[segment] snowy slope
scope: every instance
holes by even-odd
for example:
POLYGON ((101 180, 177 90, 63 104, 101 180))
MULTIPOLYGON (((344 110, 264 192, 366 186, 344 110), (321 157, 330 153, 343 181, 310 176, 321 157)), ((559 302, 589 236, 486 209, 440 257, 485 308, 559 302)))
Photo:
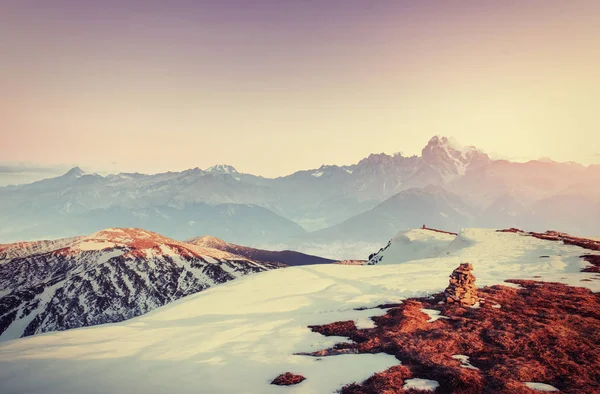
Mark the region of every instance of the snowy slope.
POLYGON ((369 264, 395 264, 408 261, 438 256, 451 242, 455 240, 456 235, 425 229, 413 229, 406 231, 401 231, 394 237, 390 241, 386 246, 369 258, 369 264))
POLYGON ((486 283, 495 276, 513 275, 509 278, 530 279, 534 277, 539 280, 553 281, 578 286, 589 287, 594 291, 600 291, 596 281, 584 282, 580 280, 587 278, 580 270, 591 265, 579 257, 585 254, 600 254, 600 252, 593 251, 552 241, 543 240, 524 234, 505 233, 487 229, 464 229, 456 236, 420 229, 400 233, 389 242, 387 247, 371 257, 370 264, 394 265, 411 260, 428 264, 437 260, 473 263, 479 284, 482 278, 486 283))
MULTIPOLYGON (((478 286, 500 284, 511 277, 562 282, 600 291, 599 274, 581 273, 583 248, 511 233, 498 233, 493 230, 466 229, 440 250, 437 257, 406 261, 397 249, 406 246, 396 242, 385 251, 383 261, 389 263, 393 255, 399 256, 398 264, 359 266, 325 265, 287 268, 249 276, 182 299, 140 317, 120 323, 47 334, 0 343, 0 391, 4 393, 120 393, 133 392, 156 393, 332 393, 344 384, 362 380, 397 363, 396 358, 383 354, 362 355, 350 354, 321 359, 293 354, 327 348, 342 338, 325 337, 310 331, 307 326, 351 319, 364 326, 370 323, 367 317, 386 312, 379 309, 355 310, 418 295, 439 292, 448 284, 448 276, 461 260, 473 263, 478 286), (273 378, 286 370, 304 375, 307 379, 297 386, 281 387, 268 385, 273 378)), ((426 246, 428 241, 415 232, 406 236, 426 246)), ((443 240, 433 237, 431 251, 438 248, 443 240)))
POLYGON ((138 229, 107 229, 89 236, 60 240, 0 245, 0 340, 7 340, 39 333, 121 321, 140 315, 174 300, 250 273, 276 268, 281 265, 255 262, 244 257, 214 249, 205 248, 172 240, 158 234, 138 229))

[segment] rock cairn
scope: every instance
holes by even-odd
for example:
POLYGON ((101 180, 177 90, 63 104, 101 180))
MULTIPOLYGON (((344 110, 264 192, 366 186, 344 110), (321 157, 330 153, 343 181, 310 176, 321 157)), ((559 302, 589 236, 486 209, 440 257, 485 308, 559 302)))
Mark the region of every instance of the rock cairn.
POLYGON ((449 284, 444 293, 446 299, 446 303, 450 304, 453 303, 459 303, 464 306, 472 306, 479 301, 477 294, 477 288, 475 285, 475 276, 470 272, 474 269, 470 263, 461 263, 458 268, 455 269, 450 276, 449 284))

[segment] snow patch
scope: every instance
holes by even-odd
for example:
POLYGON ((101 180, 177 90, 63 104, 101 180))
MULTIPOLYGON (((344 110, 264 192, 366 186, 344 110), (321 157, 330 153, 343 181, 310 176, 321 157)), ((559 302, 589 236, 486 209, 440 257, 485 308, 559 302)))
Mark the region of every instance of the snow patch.
POLYGON ((368 316, 358 318, 354 320, 355 326, 359 329, 369 329, 377 327, 375 323, 372 319, 372 317, 381 316, 385 315, 388 312, 389 308, 384 309, 380 308, 372 309, 368 316))
POLYGON ((448 319, 448 317, 446 316, 441 315, 441 312, 437 310, 429 309, 420 309, 420 311, 428 315, 431 318, 426 322, 433 322, 440 319, 445 318, 443 319, 448 319))
POLYGON ((413 389, 427 391, 434 391, 440 386, 438 382, 434 380, 423 379, 419 378, 409 379, 405 380, 405 384, 403 386, 403 390, 413 389))
POLYGON ((524 382, 525 385, 529 388, 537 391, 550 392, 555 392, 559 391, 558 389, 548 384, 536 382, 524 382))
POLYGON ((461 363, 461 367, 469 369, 479 370, 480 369, 474 366, 469 363, 469 357, 465 355, 453 355, 452 358, 460 361, 461 363))
POLYGON ((20 308, 17 313, 17 317, 0 336, 0 341, 8 340, 20 337, 25 329, 38 314, 46 308, 47 304, 51 301, 54 296, 56 289, 62 285, 62 281, 58 283, 45 288, 43 292, 35 297, 39 302, 38 307, 27 315, 21 318, 23 311, 23 307, 20 308))
POLYGON ((219 164, 210 167, 205 170, 205 171, 210 173, 225 174, 234 174, 239 172, 232 166, 228 165, 219 164))

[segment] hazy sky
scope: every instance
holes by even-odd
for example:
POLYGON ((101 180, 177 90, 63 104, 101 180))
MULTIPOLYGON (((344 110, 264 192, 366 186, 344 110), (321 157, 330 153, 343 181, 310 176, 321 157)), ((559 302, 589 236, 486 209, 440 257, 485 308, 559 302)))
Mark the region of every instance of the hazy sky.
POLYGON ((525 160, 548 156, 559 161, 600 163, 600 1, 541 0, 537 1, 370 1, 272 0, 268 1, 42 0, 0 0, 0 164, 39 168, 78 165, 91 170, 157 172, 228 163, 245 172, 274 176, 326 164, 350 164, 373 152, 417 154, 433 134, 452 136, 464 144, 477 146, 497 157, 525 160))

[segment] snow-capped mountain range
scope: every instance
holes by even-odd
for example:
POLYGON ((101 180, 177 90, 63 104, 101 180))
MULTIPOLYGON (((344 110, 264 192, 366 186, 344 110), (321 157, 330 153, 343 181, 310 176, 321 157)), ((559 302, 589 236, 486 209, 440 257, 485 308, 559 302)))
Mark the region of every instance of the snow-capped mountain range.
MULTIPOLYGON (((93 232, 108 227, 141 227, 178 239, 210 235, 248 246, 308 251, 322 241, 344 243, 372 239, 390 239, 398 230, 425 225, 456 231, 467 226, 494 227, 521 227, 542 231, 555 226, 574 234, 594 236, 600 234, 600 165, 585 166, 575 163, 558 163, 548 160, 520 163, 493 159, 475 147, 464 147, 449 138, 434 136, 424 148, 420 156, 373 154, 352 165, 345 166, 327 165, 272 179, 239 172, 230 165, 216 165, 205 170, 195 169, 150 175, 126 173, 105 176, 87 174, 77 167, 59 177, 23 185, 0 188, 0 243, 32 239, 66 237, 93 232)), ((338 259, 367 257, 355 248, 344 246, 345 255, 335 253, 324 256, 338 259)))
POLYGON ((0 341, 41 333, 127 320, 183 297, 242 276, 286 266, 278 263, 259 262, 221 250, 177 241, 149 231, 139 229, 111 228, 90 235, 50 241, 24 242, 0 246, 0 341))

